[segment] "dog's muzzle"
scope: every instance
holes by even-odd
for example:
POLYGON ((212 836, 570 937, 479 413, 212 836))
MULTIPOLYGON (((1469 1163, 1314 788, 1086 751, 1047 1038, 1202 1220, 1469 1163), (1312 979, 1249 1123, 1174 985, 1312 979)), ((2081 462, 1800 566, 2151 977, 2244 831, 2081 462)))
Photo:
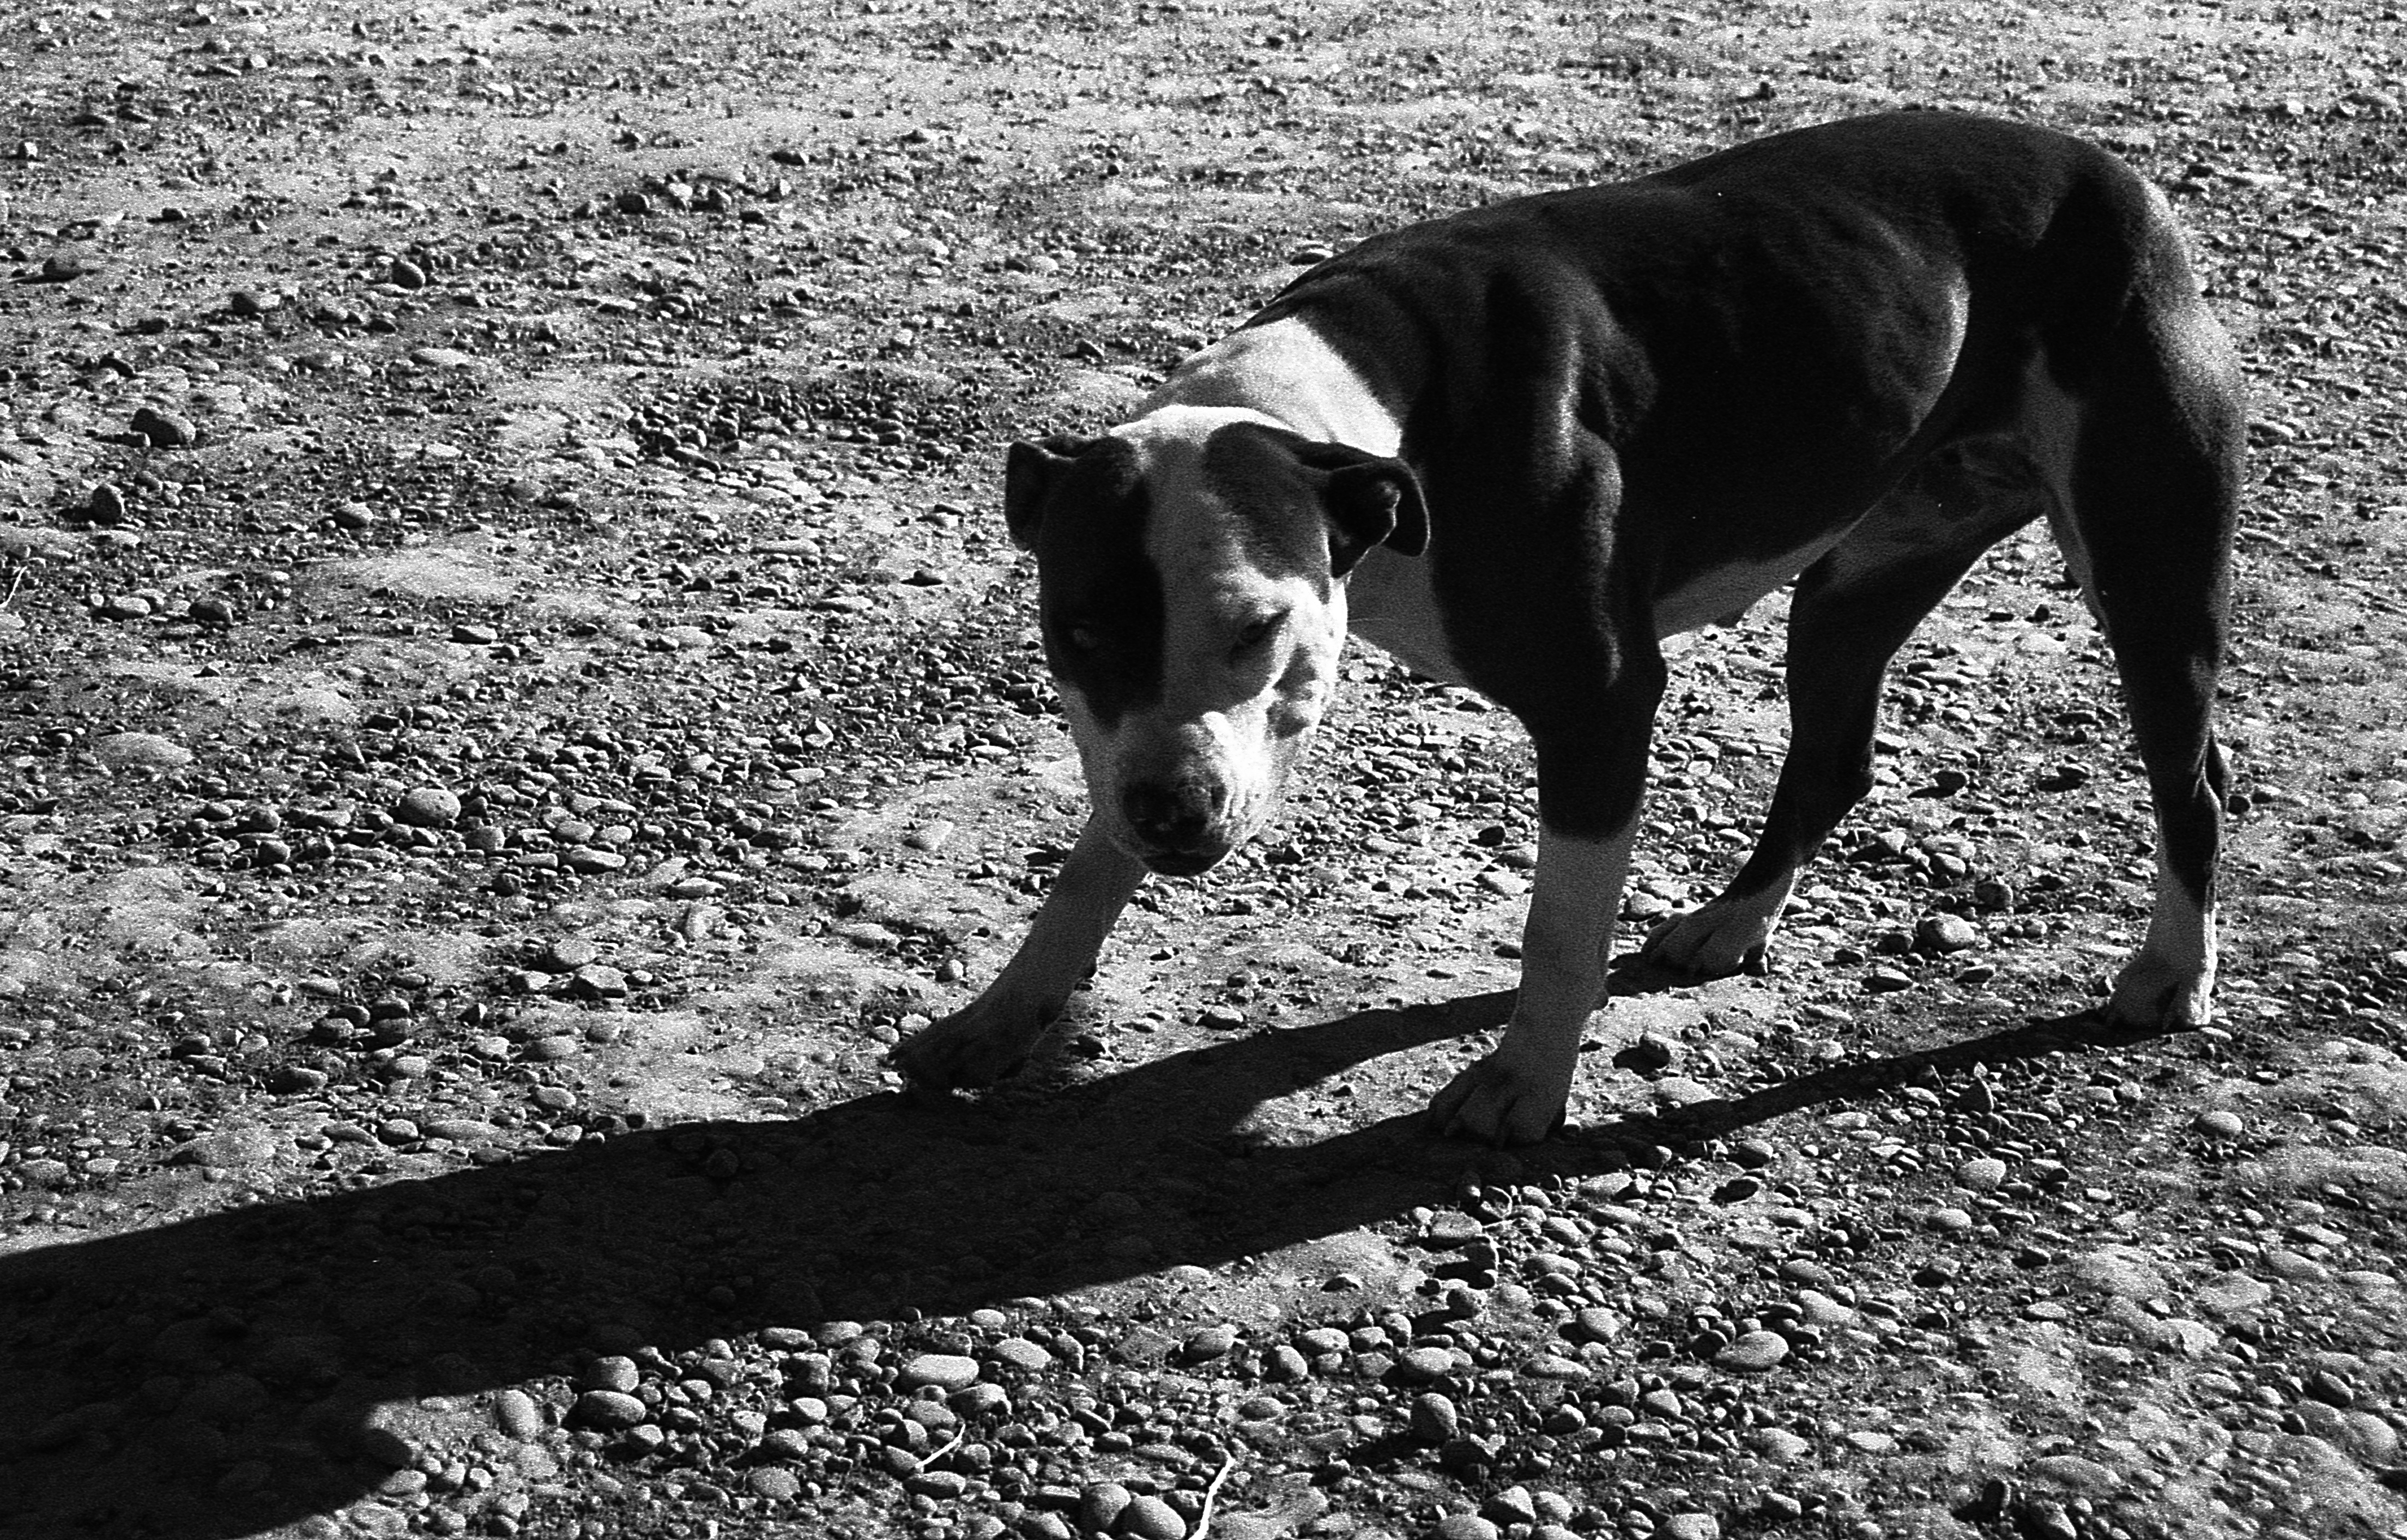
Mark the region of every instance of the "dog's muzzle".
POLYGON ((1224 782, 1189 777, 1168 780, 1138 780, 1126 785, 1120 795, 1120 814, 1139 857, 1151 869, 1164 876, 1194 876, 1219 863, 1236 845, 1223 822, 1232 797, 1224 782))

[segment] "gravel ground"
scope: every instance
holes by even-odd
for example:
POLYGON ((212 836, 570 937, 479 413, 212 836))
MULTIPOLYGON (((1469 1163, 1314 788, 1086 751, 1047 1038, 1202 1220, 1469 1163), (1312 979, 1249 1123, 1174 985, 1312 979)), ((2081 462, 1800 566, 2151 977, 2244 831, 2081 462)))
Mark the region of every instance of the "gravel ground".
MULTIPOLYGON (((2407 1536, 2403 834, 2401 380, 2401 12, 2367 5, 1874 6, 601 5, 552 7, 132 1, 0 17, 0 1534, 1244 1538, 2407 1536), (2182 1036, 2105 1043, 2070 1030, 2145 917, 2151 834, 2098 635, 2044 539, 2001 547, 1923 628, 1896 672, 1878 788, 1799 891, 1772 973, 1694 987, 1625 968, 1560 1141, 1510 1155, 1429 1138, 1417 1109, 1504 1019, 1534 839, 1530 752, 1508 719, 1364 649, 1283 828, 1208 878, 1144 892, 1046 1062, 980 1098, 906 1099, 880 1056, 1000 965, 1079 824, 1083 799, 994 496, 1000 449, 1016 433, 1095 428, 1304 265, 1377 228, 1521 192, 1636 172, 1773 128, 1913 103, 2050 121, 2116 147, 2175 197, 2256 388, 2256 458, 2226 720, 2238 765, 2223 1020, 2182 1036)), ((1643 923, 1712 893, 1746 847, 1785 734, 1780 603, 1678 646, 1629 919, 1643 923)))

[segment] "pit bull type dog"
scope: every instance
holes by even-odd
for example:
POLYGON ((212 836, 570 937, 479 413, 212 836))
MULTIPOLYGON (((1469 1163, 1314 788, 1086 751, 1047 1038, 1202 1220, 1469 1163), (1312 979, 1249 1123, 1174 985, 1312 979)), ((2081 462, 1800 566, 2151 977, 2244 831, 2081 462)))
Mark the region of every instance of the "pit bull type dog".
POLYGON ((1508 1144, 1546 1138, 1561 1121, 1586 1022, 1601 1002, 1666 669, 1659 639, 1737 615, 1793 581, 1787 663, 1792 740, 1758 845, 1718 898, 1656 929, 1645 955, 1699 977, 1732 973, 1763 954, 1802 866, 1869 787, 1881 686, 1890 658, 1919 621, 1993 543, 2044 517, 2114 650, 2158 829, 2154 917, 2102 1010, 2113 1023, 2152 1028, 2205 1024, 2216 969, 2215 888, 2226 774, 2210 720, 2224 644, 2244 421, 2235 353, 2202 302, 2165 198, 2113 155, 2057 132, 1971 116, 1911 112, 1802 128, 1628 182, 1521 198, 1374 237, 1307 271, 1236 333, 1186 360, 1132 420, 1099 436, 1014 444, 1004 491, 1010 535, 1037 557, 1043 640, 1092 798, 1091 816, 1018 953, 977 1000, 900 1046, 897 1065, 924 1085, 987 1084, 1020 1063, 1090 967, 1108 929, 1147 874, 1200 875, 1264 827, 1332 692, 1348 628, 1430 677, 1475 689, 1521 720, 1536 751, 1541 834, 1516 1004, 1501 1043, 1436 1094, 1437 1128, 1508 1144))

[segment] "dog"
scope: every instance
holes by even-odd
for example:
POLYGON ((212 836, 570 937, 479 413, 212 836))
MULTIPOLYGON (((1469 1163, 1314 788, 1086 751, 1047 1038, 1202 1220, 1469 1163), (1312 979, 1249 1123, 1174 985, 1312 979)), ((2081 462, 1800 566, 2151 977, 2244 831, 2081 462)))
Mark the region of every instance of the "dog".
POLYGON ((2204 306, 2165 197, 2111 153, 2055 131, 1969 115, 1909 111, 1788 131, 1631 181, 1527 196, 1373 237, 1305 272, 1239 330, 1182 362, 1132 419, 1102 435, 1012 444, 1003 491, 1010 537, 1036 555, 1043 644, 1092 800, 1091 815, 1018 952, 975 1002, 904 1041, 894 1061, 911 1082, 944 1088, 988 1084, 1020 1064, 1091 967, 1113 921, 1148 873, 1195 877, 1264 828, 1332 696, 1349 628, 1425 676, 1472 688, 1516 715, 1534 743, 1541 832, 1515 1005, 1500 1043, 1439 1091, 1430 1111, 1437 1129, 1502 1144, 1543 1140, 1560 1126, 1587 1020, 1601 1005, 1665 672, 1660 638, 1736 617, 1793 582, 1786 662, 1792 739, 1757 845, 1721 894, 1651 934, 1645 956, 1691 976, 1723 976, 1761 960, 1801 869, 1867 789, 1885 671, 1912 630, 1993 543, 2044 517, 2114 650, 2158 830, 2153 919, 2101 1008, 2115 1025, 2174 1030, 2208 1022, 2216 966, 2216 877, 2228 772, 2211 721, 2225 638, 2245 420, 2235 351, 2204 306))

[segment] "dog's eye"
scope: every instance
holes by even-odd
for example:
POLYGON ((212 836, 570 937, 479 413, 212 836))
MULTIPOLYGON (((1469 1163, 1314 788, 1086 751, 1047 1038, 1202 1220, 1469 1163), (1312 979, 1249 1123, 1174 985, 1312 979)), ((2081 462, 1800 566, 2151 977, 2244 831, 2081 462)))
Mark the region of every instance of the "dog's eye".
POLYGON ((1284 612, 1258 619, 1240 628, 1236 635, 1236 646, 1241 651, 1260 646, 1275 634, 1287 618, 1284 612))

